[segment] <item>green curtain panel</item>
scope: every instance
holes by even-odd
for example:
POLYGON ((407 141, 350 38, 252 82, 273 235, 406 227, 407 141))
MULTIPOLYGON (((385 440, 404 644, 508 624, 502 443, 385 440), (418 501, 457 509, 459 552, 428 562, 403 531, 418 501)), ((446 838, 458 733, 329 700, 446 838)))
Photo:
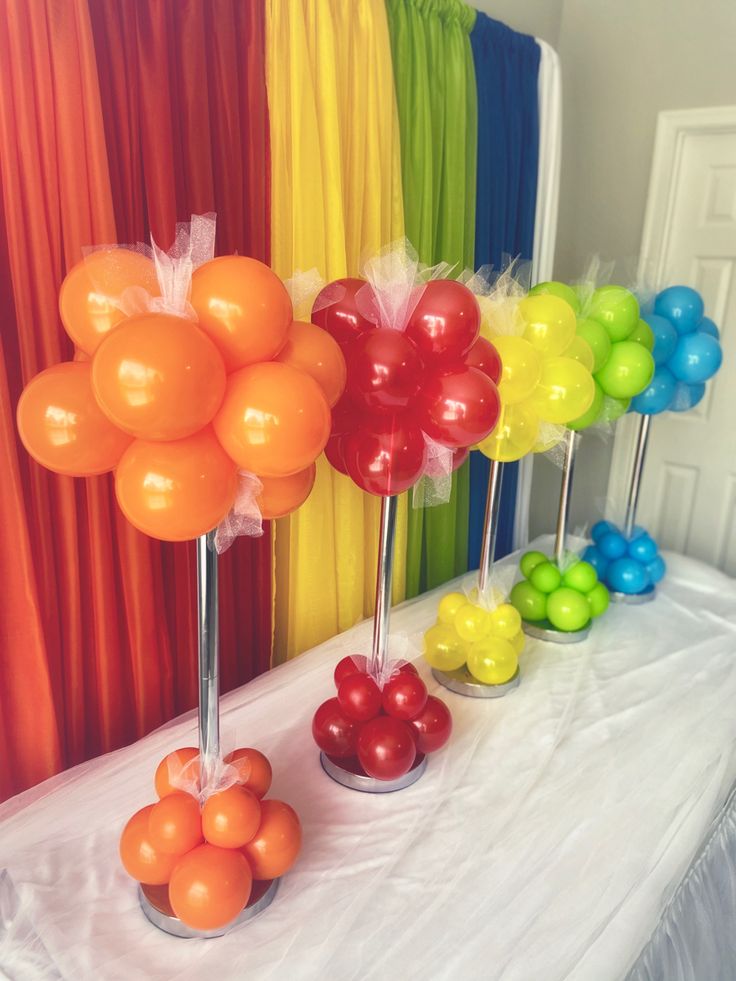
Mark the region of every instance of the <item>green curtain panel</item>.
MULTIPOLYGON (((458 0, 387 0, 400 126, 406 234, 425 263, 444 261, 454 264, 456 273, 473 266, 474 254, 477 139, 477 94, 470 36, 477 12, 458 0)), ((468 552, 469 472, 467 463, 454 475, 450 502, 426 510, 409 508, 406 591, 409 598, 467 570, 468 552)))

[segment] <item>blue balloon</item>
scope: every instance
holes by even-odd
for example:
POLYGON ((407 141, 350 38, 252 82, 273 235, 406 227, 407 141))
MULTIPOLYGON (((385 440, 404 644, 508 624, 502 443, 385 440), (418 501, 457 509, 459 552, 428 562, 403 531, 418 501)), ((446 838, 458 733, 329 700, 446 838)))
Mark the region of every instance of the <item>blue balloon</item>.
POLYGON ((695 290, 685 286, 671 286, 660 292, 655 299, 654 312, 667 318, 681 335, 695 330, 703 318, 704 312, 704 305, 700 294, 695 290))
POLYGON ((634 559, 627 557, 623 557, 611 562, 608 568, 606 582, 613 591, 629 594, 640 594, 652 583, 646 567, 634 559))
POLYGON ((660 555, 657 555, 654 560, 647 564, 647 571, 650 577, 651 581, 655 584, 661 581, 665 574, 666 570, 666 564, 660 555))
POLYGON ((648 314, 643 318, 651 328, 654 335, 654 347, 652 353, 655 363, 658 366, 666 363, 674 351, 678 340, 678 332, 668 319, 656 314, 648 314))
POLYGON ((628 556, 643 564, 647 565, 655 559, 658 551, 656 543, 648 534, 644 534, 629 542, 628 549, 628 556))
POLYGON ((704 317, 697 329, 700 332, 708 334, 714 337, 718 340, 720 340, 720 333, 719 329, 713 321, 713 320, 707 317, 704 317))
POLYGON ((607 559, 603 556, 595 545, 589 545, 585 550, 582 556, 582 560, 588 562, 594 567, 599 579, 603 580, 609 563, 607 559))
POLYGON ((645 390, 631 400, 631 409, 644 415, 652 415, 660 413, 668 409, 675 394, 677 384, 674 377, 667 367, 659 366, 656 370, 651 382, 645 390))
POLYGON ((610 521, 601 520, 594 524, 591 530, 591 536, 594 542, 598 542, 606 533, 617 531, 616 527, 610 521))
POLYGON ((668 367, 677 380, 690 384, 695 384, 707 381, 717 372, 721 365, 722 359, 722 351, 719 341, 708 334, 700 332, 695 332, 680 337, 674 353, 668 363, 668 367))
POLYGON ((615 560, 625 555, 627 550, 627 542, 623 535, 617 531, 613 531, 606 534, 598 541, 597 546, 603 557, 609 560, 615 560))
POLYGON ((691 385, 683 382, 677 382, 676 390, 669 408, 670 411, 681 412, 687 411, 697 405, 704 397, 706 388, 705 383, 691 385))

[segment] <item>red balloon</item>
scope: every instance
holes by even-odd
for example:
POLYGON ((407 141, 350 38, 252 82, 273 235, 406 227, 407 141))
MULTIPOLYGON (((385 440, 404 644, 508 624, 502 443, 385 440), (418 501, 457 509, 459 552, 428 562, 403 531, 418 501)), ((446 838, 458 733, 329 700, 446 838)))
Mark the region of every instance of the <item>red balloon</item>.
POLYGON ((468 288, 456 280, 431 280, 426 286, 408 322, 406 330, 407 335, 416 345, 422 357, 429 359, 461 359, 469 350, 478 336, 481 322, 481 312, 476 298, 468 288))
POLYGON ((490 378, 494 384, 498 385, 502 372, 502 364, 500 356, 492 343, 483 337, 478 337, 469 350, 464 360, 466 366, 477 368, 490 378))
POLYGON ((356 755, 358 734, 360 729, 359 723, 347 717, 342 710, 337 698, 331 698, 321 704, 315 713, 312 723, 312 735, 319 748, 327 754, 339 758, 352 757, 356 755))
POLYGON ((443 747, 449 739, 452 729, 452 718, 449 710, 444 702, 434 696, 429 695, 423 711, 409 722, 414 731, 418 751, 425 754, 433 752, 443 747))
POLYGON ((368 658, 363 655, 356 654, 347 656, 341 659, 336 666, 334 672, 334 681, 337 688, 343 679, 351 675, 358 674, 366 674, 368 669, 368 658))
POLYGON ((376 327, 376 321, 367 319, 365 305, 356 303, 356 293, 364 287, 370 290, 365 281, 357 278, 342 278, 326 285, 316 297, 312 309, 311 322, 327 330, 341 347, 348 345, 364 331, 376 327))
POLYGON ((425 684, 418 676, 406 671, 401 671, 386 682, 382 694, 382 703, 384 711, 390 716, 406 721, 411 720, 422 712, 426 704, 428 696, 425 684))
POLYGON ((382 700, 381 691, 373 678, 363 673, 353 673, 342 679, 338 687, 337 698, 342 710, 347 717, 359 722, 365 722, 376 717, 381 711, 382 700))
POLYGON ((365 415, 365 411, 361 412, 354 404, 347 395, 343 395, 337 403, 332 409, 332 416, 331 433, 334 435, 343 435, 352 431, 358 427, 360 421, 361 415, 365 415))
POLYGON ((330 436, 324 450, 324 453, 330 465, 336 470, 344 475, 349 476, 345 462, 344 451, 346 436, 343 434, 330 436))
POLYGON ((451 447, 469 446, 481 441, 493 431, 499 418, 501 404, 497 388, 493 382, 477 368, 466 367, 449 372, 436 371, 424 381, 417 403, 416 422, 431 438, 443 445, 451 447))
POLYGON ((377 419, 371 422, 371 432, 360 429, 346 436, 344 447, 344 461, 349 476, 362 489, 369 493, 381 496, 389 496, 399 494, 411 487, 423 473, 427 459, 425 439, 418 426, 395 417, 388 417, 384 420, 377 419))
POLYGON ((400 331, 390 328, 377 328, 362 335, 351 345, 347 360, 348 368, 347 391, 354 401, 364 405, 373 411, 395 412, 406 408, 419 392, 423 370, 422 362, 413 343, 400 331))
POLYGON ((413 663, 406 661, 395 662, 397 663, 399 672, 405 672, 413 675, 418 676, 418 672, 416 668, 413 663))
POLYGON ((358 759, 365 772, 376 779, 391 780, 399 778, 410 770, 416 758, 416 742, 408 723, 388 716, 378 716, 362 726, 358 740, 358 759))

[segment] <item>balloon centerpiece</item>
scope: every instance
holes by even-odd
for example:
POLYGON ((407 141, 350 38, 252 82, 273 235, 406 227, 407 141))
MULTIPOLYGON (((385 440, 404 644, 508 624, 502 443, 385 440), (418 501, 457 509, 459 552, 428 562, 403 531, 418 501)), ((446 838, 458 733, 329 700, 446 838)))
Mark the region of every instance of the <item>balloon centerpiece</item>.
POLYGON ((510 601, 532 634, 537 629, 571 635, 586 631, 591 621, 604 613, 609 606, 609 592, 599 580, 594 566, 573 553, 566 552, 561 560, 550 560, 543 552, 530 551, 521 556, 520 569, 524 579, 516 583, 511 592, 510 601))

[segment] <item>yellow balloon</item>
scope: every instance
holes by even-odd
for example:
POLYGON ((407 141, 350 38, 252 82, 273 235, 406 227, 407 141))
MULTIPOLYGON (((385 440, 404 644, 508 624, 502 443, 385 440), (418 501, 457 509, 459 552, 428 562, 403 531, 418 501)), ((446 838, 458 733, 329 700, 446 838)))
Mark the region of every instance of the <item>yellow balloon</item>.
POLYGON ((490 620, 488 612, 480 607, 467 603, 456 612, 454 623, 454 629, 462 641, 472 642, 479 641, 490 633, 490 620))
POLYGON ((518 660, 516 651, 511 643, 507 640, 491 636, 475 643, 470 646, 467 656, 467 666, 469 671, 474 678, 484 684, 502 684, 509 681, 514 675, 518 668, 518 660))
POLYGON ((519 460, 533 449, 538 438, 539 422, 537 414, 531 407, 530 402, 528 401, 515 405, 504 406, 495 430, 477 446, 485 456, 493 460, 504 463, 519 460))
POLYGON ((525 636, 522 629, 511 639, 510 642, 514 648, 517 654, 517 656, 523 652, 525 644, 525 636))
POLYGON ((491 633, 495 636, 511 641, 521 628, 521 617, 515 607, 508 603, 503 603, 490 612, 491 633))
POLYGON ((431 666, 442 671, 452 671, 462 667, 465 662, 467 649, 451 626, 444 624, 438 624, 428 629, 424 636, 424 656, 431 666))
POLYGON ((559 296, 543 294, 525 297, 519 304, 519 311, 526 325, 522 336, 538 351, 545 357, 555 357, 561 355, 570 344, 576 332, 576 316, 571 306, 559 296))
POLYGON ((467 598, 463 593, 455 592, 444 595, 438 604, 438 619, 440 623, 452 625, 457 611, 469 602, 467 598))
POLYGON ((583 337, 576 335, 563 353, 564 357, 572 358, 582 364, 589 372, 593 372, 595 358, 591 346, 583 337))
POLYGON ((533 407, 543 421, 564 424, 579 417, 589 409, 595 396, 595 386, 591 373, 579 362, 567 357, 555 357, 544 360, 540 383, 531 401, 533 407))
POLYGON ((493 338, 492 342, 500 357, 502 366, 502 373, 498 387, 502 405, 512 405, 525 400, 533 393, 539 381, 542 368, 541 356, 528 341, 521 337, 501 335, 493 338))

